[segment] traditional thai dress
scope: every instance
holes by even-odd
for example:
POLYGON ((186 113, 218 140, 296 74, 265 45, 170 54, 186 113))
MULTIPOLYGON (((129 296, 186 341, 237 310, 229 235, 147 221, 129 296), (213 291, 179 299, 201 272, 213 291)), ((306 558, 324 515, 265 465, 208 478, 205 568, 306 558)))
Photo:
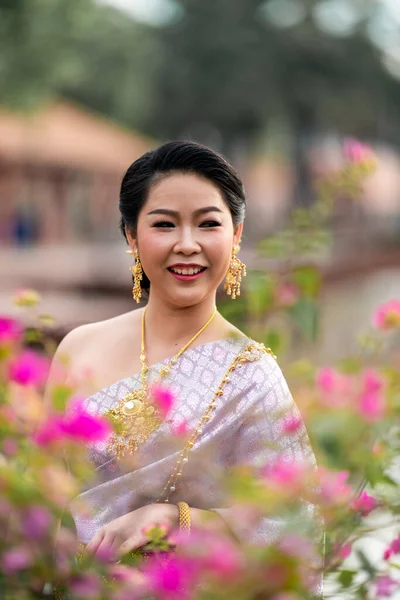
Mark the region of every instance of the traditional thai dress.
MULTIPOLYGON (((230 505, 222 484, 228 468, 239 464, 262 468, 279 460, 298 461, 315 466, 315 460, 304 425, 289 435, 282 435, 282 419, 289 417, 300 417, 282 373, 272 353, 250 339, 241 337, 207 343, 187 350, 173 367, 167 381, 177 399, 171 413, 149 436, 134 454, 118 459, 109 442, 95 443, 90 448, 90 456, 95 466, 96 478, 81 494, 72 508, 79 541, 85 544, 107 523, 142 506, 169 498, 169 502, 176 503, 183 499, 191 507, 216 510, 238 538, 257 544, 268 544, 277 540, 287 523, 279 518, 263 518, 251 527, 243 527, 236 509, 230 505), (214 407, 189 452, 183 456, 182 450, 185 440, 179 446, 179 437, 172 435, 171 429, 184 422, 191 431, 195 429, 214 398, 214 407), (79 510, 80 500, 90 511, 79 510)), ((133 390, 140 388, 140 375, 136 374, 116 382, 86 399, 87 410, 95 414, 104 414, 114 407, 133 390)), ((168 364, 167 359, 149 369, 149 381, 157 377, 161 368, 168 364)), ((312 514, 315 507, 305 504, 305 512, 312 514)))

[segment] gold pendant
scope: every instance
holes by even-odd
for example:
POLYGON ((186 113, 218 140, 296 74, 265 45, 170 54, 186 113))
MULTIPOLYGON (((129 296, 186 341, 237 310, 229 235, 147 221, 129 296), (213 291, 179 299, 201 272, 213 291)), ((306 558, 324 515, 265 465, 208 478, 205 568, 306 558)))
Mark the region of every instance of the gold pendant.
POLYGON ((155 406, 147 402, 147 390, 142 388, 130 392, 118 403, 116 407, 109 410, 107 414, 113 422, 117 431, 111 436, 106 449, 112 452, 119 458, 126 453, 132 454, 138 450, 140 444, 143 444, 151 434, 154 431, 161 425, 162 420, 155 406))

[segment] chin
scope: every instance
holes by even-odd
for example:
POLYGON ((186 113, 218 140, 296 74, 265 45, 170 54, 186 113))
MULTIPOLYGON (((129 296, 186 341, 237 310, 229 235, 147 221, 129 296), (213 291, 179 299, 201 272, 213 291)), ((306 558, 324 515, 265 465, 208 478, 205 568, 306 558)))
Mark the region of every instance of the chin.
POLYGON ((215 290, 202 290, 188 289, 186 290, 177 290, 176 293, 168 293, 164 294, 165 301, 174 306, 181 308, 186 308, 194 306, 204 301, 211 293, 215 294, 215 290))

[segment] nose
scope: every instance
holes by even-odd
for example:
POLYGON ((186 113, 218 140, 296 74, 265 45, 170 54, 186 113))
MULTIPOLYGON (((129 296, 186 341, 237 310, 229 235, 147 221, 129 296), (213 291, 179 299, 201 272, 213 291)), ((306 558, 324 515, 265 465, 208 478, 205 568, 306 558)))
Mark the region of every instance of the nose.
POLYGON ((196 240, 195 233, 191 227, 181 228, 179 237, 176 242, 174 248, 174 252, 177 254, 182 254, 188 256, 202 252, 200 244, 196 240))

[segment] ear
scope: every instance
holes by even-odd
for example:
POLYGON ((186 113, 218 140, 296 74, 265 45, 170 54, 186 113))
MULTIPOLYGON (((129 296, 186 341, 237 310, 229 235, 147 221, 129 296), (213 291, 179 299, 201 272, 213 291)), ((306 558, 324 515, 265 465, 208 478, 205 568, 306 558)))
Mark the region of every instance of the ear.
POLYGON ((133 236, 131 232, 127 229, 129 228, 125 228, 126 237, 130 248, 130 250, 135 251, 133 250, 137 249, 137 242, 136 237, 133 236))
POLYGON ((242 235, 243 231, 243 222, 242 222, 235 227, 234 232, 234 245, 240 245, 242 235))

